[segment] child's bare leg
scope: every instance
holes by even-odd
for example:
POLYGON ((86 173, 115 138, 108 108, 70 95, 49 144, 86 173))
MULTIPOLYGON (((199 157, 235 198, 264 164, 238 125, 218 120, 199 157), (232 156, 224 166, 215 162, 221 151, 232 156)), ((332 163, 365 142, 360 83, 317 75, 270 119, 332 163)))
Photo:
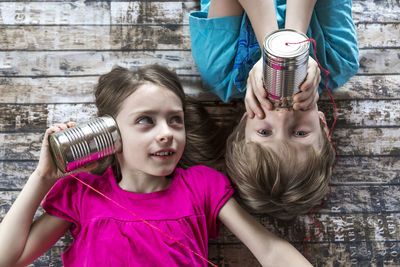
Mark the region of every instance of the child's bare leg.
POLYGON ((243 11, 244 11, 238 0, 211 0, 209 8, 208 17, 209 18, 224 17, 235 16, 239 16, 243 15, 243 11))
POLYGON ((277 19, 276 15, 275 4, 273 0, 254 0, 250 1, 246 0, 239 0, 239 2, 247 14, 249 18, 258 41, 260 47, 262 47, 262 43, 266 35, 278 29, 277 19))

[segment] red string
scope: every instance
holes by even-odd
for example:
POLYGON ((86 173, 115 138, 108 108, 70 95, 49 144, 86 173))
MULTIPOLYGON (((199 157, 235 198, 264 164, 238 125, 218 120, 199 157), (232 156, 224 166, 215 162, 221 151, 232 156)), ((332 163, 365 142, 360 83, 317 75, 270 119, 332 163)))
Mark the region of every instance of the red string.
POLYGON ((66 172, 65 168, 59 156, 58 159, 65 172, 66 173, 71 176, 75 179, 95 192, 104 198, 110 201, 122 209, 131 214, 147 225, 160 233, 169 239, 173 241, 178 244, 178 245, 191 252, 202 259, 204 261, 215 267, 219 267, 198 253, 188 247, 173 237, 164 232, 160 229, 157 227, 153 225, 130 210, 104 194, 95 188, 80 179, 67 171, 66 172))
POLYGON ((324 206, 329 200, 331 196, 332 192, 331 191, 331 187, 329 184, 329 194, 327 198, 319 205, 313 209, 309 212, 308 216, 312 221, 314 225, 318 228, 318 233, 315 234, 311 236, 309 236, 303 239, 303 249, 306 255, 306 257, 310 262, 310 256, 307 249, 306 242, 308 242, 312 239, 317 238, 321 233, 322 235, 323 231, 321 227, 315 220, 313 216, 313 213, 324 206))
MULTIPOLYGON (((331 136, 334 127, 337 120, 337 109, 336 104, 333 97, 330 92, 327 85, 327 80, 330 73, 329 71, 323 68, 318 60, 316 52, 316 41, 312 38, 299 42, 294 43, 290 42, 286 42, 285 45, 294 44, 298 44, 310 41, 314 44, 314 56, 316 61, 318 65, 325 73, 325 87, 328 94, 329 95, 333 105, 335 115, 334 116, 334 120, 329 131, 328 138, 333 147, 335 151, 335 161, 332 169, 334 169, 337 163, 338 159, 338 154, 336 146, 334 142, 332 141, 331 136)), ((308 213, 308 217, 312 220, 313 224, 318 228, 318 233, 307 237, 303 239, 303 249, 306 255, 306 257, 310 262, 310 257, 307 249, 306 242, 309 242, 311 239, 316 238, 323 233, 321 226, 316 222, 314 218, 313 213, 324 206, 329 200, 332 194, 331 190, 331 186, 329 184, 329 193, 328 198, 319 205, 313 209, 308 213)))
POLYGON ((330 72, 322 67, 318 60, 316 52, 316 42, 315 40, 310 38, 299 42, 293 42, 295 43, 290 42, 286 42, 285 45, 294 44, 298 44, 310 41, 313 42, 314 46, 313 48, 314 52, 315 59, 319 67, 326 73, 325 78, 325 87, 328 94, 333 104, 335 114, 334 117, 334 121, 329 131, 329 135, 328 136, 330 137, 337 119, 337 108, 334 99, 329 90, 327 85, 327 81, 328 77, 330 74, 330 72))

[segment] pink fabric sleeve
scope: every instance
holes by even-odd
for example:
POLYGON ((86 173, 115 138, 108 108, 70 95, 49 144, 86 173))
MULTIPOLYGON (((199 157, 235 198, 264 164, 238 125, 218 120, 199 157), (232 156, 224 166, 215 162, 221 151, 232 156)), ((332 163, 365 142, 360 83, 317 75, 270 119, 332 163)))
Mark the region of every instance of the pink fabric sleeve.
POLYGON ((234 191, 228 178, 224 175, 213 169, 203 166, 198 166, 197 168, 200 175, 198 176, 203 176, 198 181, 203 183, 205 196, 207 219, 209 237, 213 238, 217 238, 221 225, 221 223, 218 218, 219 211, 228 200, 233 195, 234 191))
POLYGON ((43 209, 49 214, 63 219, 72 222, 73 224, 72 228, 70 229, 72 234, 79 232, 80 226, 79 222, 80 214, 79 209, 81 201, 82 192, 82 188, 81 184, 71 177, 64 177, 57 181, 56 183, 49 192, 46 197, 42 204, 43 209))

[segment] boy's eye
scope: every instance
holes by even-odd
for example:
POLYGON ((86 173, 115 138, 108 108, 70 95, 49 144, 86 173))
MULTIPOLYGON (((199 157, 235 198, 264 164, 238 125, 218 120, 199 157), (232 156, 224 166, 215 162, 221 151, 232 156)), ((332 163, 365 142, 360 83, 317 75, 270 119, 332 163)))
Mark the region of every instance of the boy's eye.
POLYGON ((170 122, 174 124, 181 124, 183 123, 183 119, 179 116, 175 116, 171 118, 170 122))
POLYGON ((266 129, 262 129, 257 131, 258 134, 263 136, 267 136, 271 134, 271 131, 266 129))
POLYGON ((152 124, 153 122, 153 120, 149 117, 143 117, 139 118, 136 122, 136 123, 141 124, 152 124))
POLYGON ((307 135, 308 134, 304 131, 295 131, 295 136, 297 136, 302 137, 307 135))

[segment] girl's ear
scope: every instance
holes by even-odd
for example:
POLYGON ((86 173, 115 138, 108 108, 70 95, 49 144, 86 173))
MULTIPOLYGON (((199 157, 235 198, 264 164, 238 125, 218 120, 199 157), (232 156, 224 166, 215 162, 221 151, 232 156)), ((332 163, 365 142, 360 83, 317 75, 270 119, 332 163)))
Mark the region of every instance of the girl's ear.
POLYGON ((324 113, 320 111, 318 111, 318 113, 320 120, 323 125, 323 128, 325 133, 330 140, 329 134, 329 131, 326 121, 324 113))

